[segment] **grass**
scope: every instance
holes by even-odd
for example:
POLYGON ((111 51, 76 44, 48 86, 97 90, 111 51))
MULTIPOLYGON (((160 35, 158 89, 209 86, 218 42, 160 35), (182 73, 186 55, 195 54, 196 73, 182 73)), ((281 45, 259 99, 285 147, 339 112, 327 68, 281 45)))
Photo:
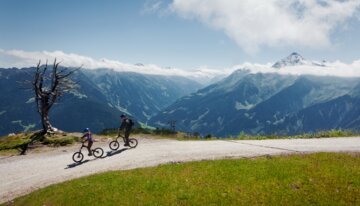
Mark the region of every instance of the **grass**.
POLYGON ((360 153, 349 154, 327 153, 318 153, 307 155, 297 155, 273 157, 264 157, 249 159, 206 161, 163 165, 157 167, 111 172, 89 176, 44 188, 25 196, 16 199, 7 205, 151 205, 360 205, 360 153))
POLYGON ((204 136, 206 137, 194 136, 190 136, 190 137, 182 135, 183 136, 172 136, 179 140, 217 140, 221 139, 242 140, 256 140, 277 139, 296 139, 300 138, 302 139, 319 138, 340 137, 347 137, 360 136, 359 132, 355 132, 348 130, 337 130, 333 129, 333 130, 320 131, 313 133, 307 133, 295 135, 280 135, 276 134, 268 135, 249 135, 245 133, 241 132, 238 136, 232 136, 220 138, 218 137, 214 137, 210 135, 204 136))
POLYGON ((320 131, 313 133, 307 133, 296 135, 287 136, 289 135, 275 135, 277 134, 272 135, 260 136, 262 135, 257 136, 253 136, 244 134, 245 133, 240 133, 238 137, 235 137, 235 139, 244 140, 256 139, 260 140, 265 139, 293 139, 300 138, 304 139, 315 138, 320 138, 339 137, 344 137, 359 136, 359 133, 354 132, 349 130, 337 130, 333 129, 333 130, 320 131))
POLYGON ((29 139, 32 134, 22 133, 17 135, 11 136, 1 137, 0 140, 0 151, 3 150, 9 150, 18 148, 21 145, 29 141, 29 139))
MULTIPOLYGON (((327 131, 321 131, 314 133, 307 133, 299 135, 287 136, 275 135, 248 135, 244 133, 240 133, 238 136, 234 136, 228 137, 226 139, 237 140, 254 140, 277 139, 311 138, 343 137, 359 136, 360 134, 358 133, 346 130, 329 130, 327 131)), ((167 129, 154 129, 156 130, 145 128, 134 128, 131 135, 135 135, 138 137, 149 137, 159 139, 174 139, 182 141, 183 140, 213 140, 224 139, 226 138, 220 138, 209 135, 202 137, 197 133, 195 135, 191 134, 191 135, 185 133, 179 132, 175 132, 171 130, 167 129)), ((18 152, 17 148, 21 145, 29 141, 31 136, 34 133, 21 133, 13 136, 0 137, 0 155, 6 155, 19 153, 18 152)), ((52 136, 47 137, 42 141, 40 145, 57 146, 65 146, 73 143, 79 141, 79 137, 72 136, 65 133, 60 133, 52 136)), ((110 137, 113 138, 117 135, 117 129, 105 129, 97 138, 101 139, 110 137)))
MULTIPOLYGON (((135 127, 131 129, 131 134, 144 135, 148 135, 161 137, 166 136, 175 136, 180 132, 178 132, 168 129, 160 128, 162 129, 157 128, 155 129, 149 128, 135 127)), ((117 136, 118 132, 118 129, 116 128, 106 128, 108 129, 104 129, 100 134, 100 135, 111 136, 117 136)))
MULTIPOLYGON (((133 128, 132 135, 142 136, 146 136, 158 139, 174 139, 182 141, 191 140, 217 140, 221 139, 242 140, 255 140, 278 139, 291 139, 300 138, 304 139, 315 138, 343 137, 360 136, 359 132, 355 132, 350 130, 346 130, 336 129, 330 130, 320 131, 313 133, 306 133, 295 135, 280 135, 276 134, 266 135, 251 135, 241 132, 238 136, 220 137, 216 137, 209 134, 205 136, 201 136, 198 132, 190 133, 179 132, 179 131, 175 132, 171 130, 167 129, 157 129, 155 130, 143 128, 133 128)), ((117 129, 107 129, 99 134, 107 136, 117 136, 117 129)))
MULTIPOLYGON (((136 127, 132 129, 130 138, 131 137, 133 137, 138 138, 136 137, 144 138, 148 138, 148 137, 156 139, 175 139, 180 140, 184 139, 185 133, 181 132, 179 132, 168 129, 160 128, 162 129, 156 129, 146 128, 136 127)), ((107 128, 109 129, 104 129, 99 135, 112 138, 116 137, 118 134, 118 129, 116 128, 107 128)))
MULTIPOLYGON (((0 155, 7 155, 12 154, 19 153, 18 148, 25 143, 29 142, 31 136, 35 133, 20 133, 12 136, 0 137, 0 155)), ((39 142, 35 142, 35 145, 38 146, 46 145, 49 146, 63 146, 71 144, 72 144, 80 139, 78 137, 70 136, 65 133, 60 133, 50 136, 46 136, 43 141, 39 142)))
POLYGON ((19 154, 19 150, 15 149, 7 149, 5 150, 0 150, 0 156, 10 156, 19 154))

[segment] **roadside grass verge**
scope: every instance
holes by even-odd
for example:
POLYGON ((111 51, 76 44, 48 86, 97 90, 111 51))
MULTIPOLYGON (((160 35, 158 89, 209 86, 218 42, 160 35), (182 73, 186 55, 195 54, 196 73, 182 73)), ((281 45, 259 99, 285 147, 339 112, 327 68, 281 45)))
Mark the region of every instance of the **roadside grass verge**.
POLYGON ((337 130, 333 129, 335 130, 330 130, 320 131, 313 133, 306 133, 295 135, 281 135, 277 134, 265 135, 251 135, 241 132, 238 136, 220 137, 214 137, 210 135, 204 136, 205 137, 195 136, 184 136, 176 137, 176 139, 181 140, 217 140, 221 139, 234 140, 256 140, 277 139, 303 139, 320 138, 341 137, 349 137, 360 136, 360 132, 355 132, 348 130, 337 130))
MULTIPOLYGON (((162 129, 156 128, 157 129, 146 128, 136 127, 131 130, 131 135, 134 135, 142 137, 148 137, 160 139, 169 138, 179 138, 184 136, 186 134, 184 133, 175 131, 168 129, 160 128, 162 129)), ((109 129, 105 129, 101 132, 98 134, 101 135, 111 137, 116 137, 118 134, 118 129, 116 128, 107 128, 109 129)))
POLYGON ((319 138, 340 137, 346 137, 359 136, 360 134, 349 130, 337 130, 333 129, 335 130, 330 130, 320 131, 313 133, 307 133, 296 135, 290 135, 292 136, 284 135, 275 135, 277 134, 261 136, 263 135, 255 136, 247 135, 243 133, 240 133, 239 136, 235 137, 234 139, 244 140, 257 139, 255 140, 270 139, 296 139, 300 138, 304 139, 319 138))
POLYGON ((32 134, 26 134, 22 133, 17 135, 12 136, 0 137, 0 150, 9 150, 18 148, 21 145, 29 141, 31 139, 29 139, 32 134))
MULTIPOLYGON (((243 132, 236 136, 221 137, 217 137, 210 134, 205 135, 201 135, 198 132, 188 133, 166 129, 158 129, 138 128, 134 128, 131 135, 135 135, 145 137, 149 137, 157 139, 174 139, 182 141, 191 140, 217 140, 221 139, 234 140, 255 140, 278 139, 294 139, 299 138, 303 139, 318 138, 341 137, 347 137, 360 136, 359 132, 348 130, 336 129, 319 131, 312 133, 306 133, 295 135, 282 135, 278 134, 264 135, 250 135, 243 132)), ((117 136, 117 129, 105 129, 99 134, 106 136, 113 137, 117 136)))
MULTIPOLYGON (((159 129, 135 128, 130 136, 137 138, 171 139, 182 141, 193 140, 217 140, 221 139, 234 140, 256 140, 277 139, 314 138, 343 137, 360 136, 359 133, 348 130, 335 130, 321 131, 314 133, 307 133, 299 135, 287 136, 275 135, 249 135, 241 132, 238 136, 232 136, 220 138, 212 136, 209 134, 203 137, 198 133, 191 134, 182 132, 178 132, 167 129, 159 129)), ((25 143, 29 142, 31 137, 35 132, 30 132, 28 133, 21 133, 11 136, 6 136, 0 137, 0 155, 11 155, 19 153, 18 148, 25 143)), ((65 146, 70 145, 80 140, 81 133, 77 134, 73 133, 56 133, 51 136, 48 136, 41 141, 35 143, 34 147, 48 146, 52 147, 65 146)), ((106 129, 98 135, 94 135, 95 139, 99 141, 107 141, 110 139, 114 139, 117 135, 117 129, 106 129)))
POLYGON ((261 157, 249 159, 233 159, 184 163, 176 163, 147 168, 110 172, 89 176, 44 188, 5 204, 6 205, 146 205, 360 205, 360 153, 318 153, 316 154, 280 156, 274 157, 261 157))
MULTIPOLYGON (((13 154, 19 153, 18 148, 19 148, 24 144, 30 142, 30 137, 35 133, 20 133, 18 134, 9 136, 1 137, 0 138, 0 155, 4 155, 13 154)), ((79 140, 79 138, 74 136, 69 135, 65 133, 56 133, 53 135, 49 136, 45 136, 45 137, 42 141, 36 142, 35 142, 33 146, 35 147, 48 146, 54 147, 61 146, 65 146, 73 143, 79 140)))

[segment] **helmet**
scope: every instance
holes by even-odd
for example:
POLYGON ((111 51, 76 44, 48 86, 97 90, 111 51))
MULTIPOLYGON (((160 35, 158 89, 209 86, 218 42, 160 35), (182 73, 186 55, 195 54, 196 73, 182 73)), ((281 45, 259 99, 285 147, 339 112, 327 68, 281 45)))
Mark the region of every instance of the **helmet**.
POLYGON ((122 113, 120 117, 122 118, 127 117, 123 114, 122 113))
POLYGON ((91 130, 88 128, 86 128, 82 131, 85 132, 89 132, 91 130))

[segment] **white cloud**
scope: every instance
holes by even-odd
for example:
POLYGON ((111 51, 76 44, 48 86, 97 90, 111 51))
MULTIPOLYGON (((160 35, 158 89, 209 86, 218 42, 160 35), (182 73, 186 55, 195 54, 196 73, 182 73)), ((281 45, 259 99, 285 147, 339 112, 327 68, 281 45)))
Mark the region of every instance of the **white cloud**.
POLYGON ((149 14, 156 13, 161 17, 165 16, 170 13, 170 10, 169 10, 167 5, 165 1, 163 0, 146 0, 143 5, 141 12, 141 14, 149 14))
POLYGON ((135 72, 147 74, 162 75, 184 76, 205 83, 214 77, 220 75, 229 75, 232 71, 228 69, 220 70, 213 70, 206 67, 202 67, 194 71, 188 71, 176 68, 164 68, 153 64, 145 65, 138 65, 130 64, 104 58, 98 60, 88 57, 72 53, 65 53, 62 51, 55 51, 51 52, 47 51, 37 51, 31 52, 20 50, 6 50, 0 49, 0 67, 4 68, 15 67, 19 68, 36 66, 40 59, 44 65, 47 60, 50 64, 54 61, 55 57, 59 63, 60 60, 62 66, 69 67, 80 67, 87 69, 108 68, 123 72, 135 72))
POLYGON ((326 62, 326 66, 324 67, 309 65, 291 66, 278 69, 270 67, 274 64, 272 63, 264 64, 248 63, 232 66, 234 67, 219 69, 210 69, 205 66, 199 68, 193 71, 189 71, 176 68, 164 68, 153 64, 145 65, 136 65, 125 63, 119 61, 111 60, 105 58, 97 60, 92 58, 72 53, 65 53, 61 51, 56 51, 52 52, 46 51, 39 51, 31 52, 20 50, 4 50, 0 49, 0 68, 19 67, 17 68, 36 66, 36 65, 40 59, 44 63, 48 60, 50 65, 55 58, 60 61, 62 66, 71 67, 81 67, 87 69, 107 68, 122 72, 134 72, 146 74, 177 76, 183 76, 205 83, 210 82, 213 78, 224 77, 239 69, 243 69, 248 70, 252 73, 277 73, 285 75, 301 75, 306 74, 310 75, 327 76, 352 77, 360 77, 360 59, 349 64, 338 61, 332 62, 326 62))
POLYGON ((332 31, 340 26, 349 19, 359 14, 360 4, 360 0, 257 0, 173 0, 170 7, 173 12, 185 18, 193 18, 215 29, 222 30, 248 53, 256 53, 261 46, 277 47, 286 46, 302 46, 310 48, 325 48, 331 45, 331 41, 330 36, 332 31))
POLYGON ((148 1, 144 1, 146 2, 144 3, 142 12, 144 13, 148 13, 157 12, 161 7, 163 3, 161 0, 146 0, 148 1))
POLYGON ((271 63, 264 65, 260 64, 246 63, 239 65, 234 66, 233 69, 238 68, 243 70, 247 70, 251 73, 277 73, 283 75, 304 75, 327 76, 332 76, 349 78, 354 77, 360 77, 360 59, 350 64, 346 64, 339 61, 331 62, 327 62, 325 66, 304 65, 292 66, 283 67, 279 69, 277 68, 273 68, 271 63))

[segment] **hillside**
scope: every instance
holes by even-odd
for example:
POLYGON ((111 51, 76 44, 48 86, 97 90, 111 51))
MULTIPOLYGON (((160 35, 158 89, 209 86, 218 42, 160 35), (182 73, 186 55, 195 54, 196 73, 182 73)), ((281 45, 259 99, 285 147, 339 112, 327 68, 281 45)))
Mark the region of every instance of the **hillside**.
MULTIPOLYGON (((182 76, 160 75, 153 75, 130 72, 120 72, 109 69, 82 69, 73 75, 73 79, 79 84, 79 88, 61 98, 49 114, 54 126, 67 131, 78 131, 85 127, 89 127, 97 133, 106 128, 113 128, 118 126, 120 113, 126 113, 139 123, 162 128, 168 128, 170 121, 176 122, 176 129, 186 132, 198 132, 202 135, 210 134, 218 137, 236 136, 242 132, 252 135, 267 135, 272 134, 289 135, 316 132, 320 130, 339 129, 359 130, 359 111, 360 77, 322 76, 299 73, 295 70, 309 69, 319 71, 333 69, 327 66, 325 62, 308 61, 299 54, 295 52, 278 61, 266 71, 249 68, 239 68, 228 76, 213 83, 204 87, 199 83, 182 76)), ((2 95, 0 99, 0 135, 39 128, 39 120, 35 107, 32 91, 24 89, 24 85, 19 83, 32 78, 31 74, 32 68, 19 69, 0 69, 0 91, 2 95)))
MULTIPOLYGON (((60 100, 53 108, 50 113, 50 119, 55 127, 67 131, 78 131, 85 127, 90 127, 95 133, 107 128, 117 127, 119 124, 119 114, 126 113, 134 118, 138 122, 146 123, 150 117, 173 102, 178 98, 191 92, 196 91, 201 85, 196 82, 183 77, 148 75, 125 72, 118 72, 108 69, 89 70, 83 69, 72 75, 73 80, 78 83, 79 88, 64 96, 60 100)), ((26 79, 31 81, 33 68, 25 68, 21 69, 14 68, 10 69, 0 69, 0 93, 2 94, 0 98, 0 135, 4 135, 9 133, 39 128, 39 118, 36 110, 31 86, 22 84, 26 79)))
MULTIPOLYGON (((331 129, 345 129, 358 130, 357 122, 360 115, 358 100, 360 78, 350 78, 330 76, 298 75, 290 75, 275 73, 253 73, 244 68, 238 70, 223 80, 182 98, 151 119, 152 124, 160 127, 165 126, 168 121, 172 120, 176 121, 176 127, 180 130, 190 132, 199 132, 203 135, 211 134, 217 136, 236 136, 242 132, 250 134, 293 134, 313 132, 331 129)), ((291 70, 293 66, 304 65, 321 68, 326 66, 303 59, 298 53, 293 53, 288 57, 274 64, 274 68, 278 70, 285 69, 291 70)))

